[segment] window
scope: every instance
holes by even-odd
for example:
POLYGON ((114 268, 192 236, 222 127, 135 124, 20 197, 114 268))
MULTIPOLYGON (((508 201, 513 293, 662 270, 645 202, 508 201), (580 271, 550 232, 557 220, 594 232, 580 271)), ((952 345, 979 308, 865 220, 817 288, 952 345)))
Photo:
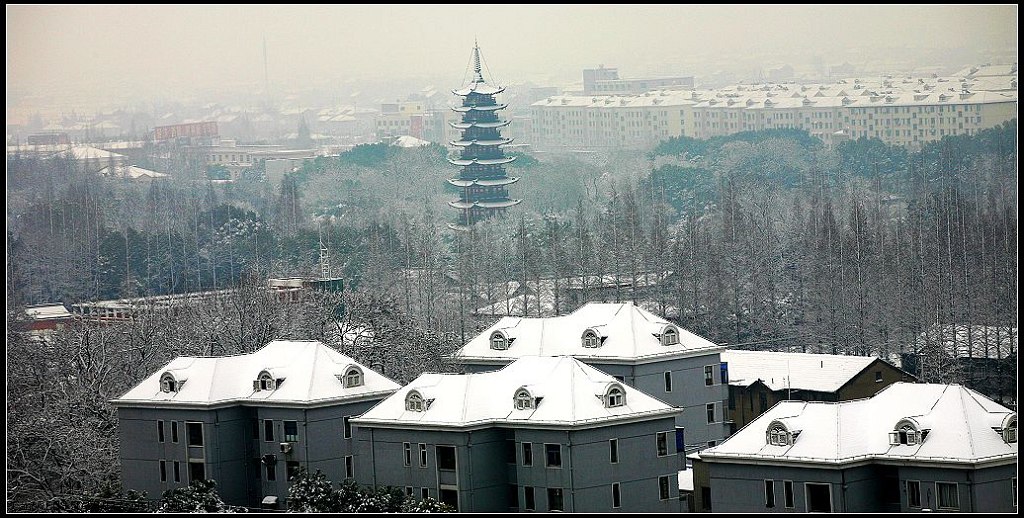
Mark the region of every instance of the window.
POLYGON ((345 466, 346 478, 350 479, 354 478, 354 457, 350 455, 345 457, 345 466))
POLYGON ((561 444, 545 444, 546 462, 546 466, 550 468, 561 467, 561 444))
POLYGON ((664 380, 665 392, 672 392, 672 371, 668 371, 664 373, 664 380))
POLYGON ((704 366, 704 380, 706 386, 712 386, 714 383, 714 366, 704 366))
POLYGON ((661 336, 661 341, 662 345, 666 346, 675 345, 679 343, 679 336, 677 330, 673 327, 667 327, 663 332, 661 336))
POLYGON ((351 416, 343 416, 342 420, 343 422, 343 438, 348 439, 352 437, 351 416))
POLYGON ((411 499, 413 497, 414 493, 414 488, 411 486, 405 486, 404 490, 407 497, 411 499))
POLYGON ((514 400, 516 410, 534 409, 534 399, 526 389, 520 389, 516 394, 514 400))
POLYGON ((411 448, 411 444, 407 442, 403 443, 404 457, 404 466, 411 466, 411 454, 412 456, 411 448))
POLYGON ((274 424, 272 420, 264 420, 264 440, 267 442, 274 442, 274 424))
POLYGON ((164 420, 157 420, 158 436, 158 442, 162 443, 165 442, 164 425, 164 420))
POLYGON ((452 471, 456 470, 456 450, 454 446, 436 446, 436 458, 438 470, 443 470, 452 471))
POLYGON ((711 440, 713 441, 708 441, 707 444, 708 447, 712 447, 716 446, 717 442, 718 441, 711 440))
POLYGON ((768 444, 776 446, 788 446, 790 443, 790 435, 787 429, 782 424, 772 424, 767 432, 766 431, 768 444))
POLYGON ((806 508, 807 512, 832 512, 831 491, 831 484, 811 483, 805 483, 806 508))
POLYGON ((618 439, 609 439, 610 457, 610 463, 615 464, 619 462, 618 445, 618 439))
POLYGON ((199 422, 186 422, 186 438, 188 446, 202 447, 204 443, 203 438, 203 424, 199 422))
POLYGON ((266 480, 269 481, 276 481, 276 472, 275 465, 268 462, 265 466, 266 480))
POLYGON ((160 477, 160 481, 165 483, 167 479, 166 474, 166 461, 160 459, 159 463, 160 477))
POLYGON ((584 332, 583 339, 583 347, 588 348, 596 348, 600 347, 601 343, 601 338, 593 331, 588 331, 584 332))
POLYGON ((659 494, 661 500, 665 500, 669 499, 670 495, 670 476, 659 476, 659 494))
POLYGON ((920 482, 916 480, 907 480, 906 483, 908 507, 913 508, 921 508, 921 497, 920 482))
POLYGON ((656 436, 656 440, 657 454, 659 457, 668 455, 667 440, 667 432, 657 432, 656 436))
POLYGON ((916 427, 906 421, 901 421, 897 426, 898 428, 894 431, 889 433, 890 445, 896 446, 901 445, 916 445, 924 439, 924 435, 919 432, 916 427))
POLYGON ((163 374, 160 379, 160 390, 165 393, 176 392, 178 389, 178 385, 173 375, 169 372, 163 374))
POLYGON ((875 374, 875 381, 876 383, 884 381, 883 380, 883 376, 881 371, 876 371, 875 374))
POLYGON ((548 511, 564 511, 563 498, 563 490, 560 488, 547 488, 548 500, 548 511))
POLYGON ((174 461, 173 464, 173 468, 174 482, 179 482, 181 481, 180 470, 180 462, 178 461, 174 461))
POLYGON ((421 468, 427 467, 427 449, 425 443, 419 443, 419 464, 421 468))
POLYGON ((515 464, 517 459, 516 458, 516 444, 514 440, 508 439, 506 442, 506 462, 509 464, 515 464))
POLYGON ((708 486, 701 486, 701 506, 703 511, 711 511, 712 508, 711 503, 711 488, 708 486))
POLYGON ((500 332, 494 332, 491 336, 490 341, 490 345, 491 349, 496 350, 506 350, 508 346, 506 337, 500 332))
POLYGON ((284 440, 287 442, 296 442, 298 438, 298 432, 297 421, 283 421, 284 429, 284 440))
POLYGON ((295 461, 286 461, 286 479, 290 481, 293 480, 298 473, 300 466, 299 462, 295 461))
POLYGON ((617 407, 625 405, 625 397, 624 390, 619 385, 614 385, 606 392, 606 407, 617 407))
POLYGON ((1007 444, 1017 443, 1017 419, 1016 414, 1010 414, 1010 416, 1004 420, 1003 431, 1002 435, 1004 440, 1007 444))
POLYGON ((772 480, 764 480, 765 506, 768 508, 774 508, 775 504, 774 481, 772 480))
POLYGON ((958 494, 958 483, 942 482, 936 482, 936 485, 938 497, 938 505, 940 509, 959 509, 958 494))
POLYGON ((523 457, 523 466, 532 466, 533 462, 532 447, 532 443, 528 442, 522 443, 523 457))
POLYGON ((173 443, 177 443, 179 442, 178 435, 178 429, 177 422, 172 420, 171 425, 171 429, 172 441, 173 443))
POLYGON ((427 487, 423 487, 422 489, 421 487, 421 499, 425 499, 429 498, 429 490, 427 487))
POLYGON ((709 403, 706 405, 707 421, 709 424, 715 422, 715 407, 714 403, 709 403))
POLYGON ((270 373, 266 371, 262 371, 259 375, 257 379, 255 384, 255 388, 260 391, 267 390, 271 391, 276 389, 276 385, 275 381, 273 377, 270 373))
POLYGON ((728 384, 729 380, 728 369, 728 363, 723 361, 720 365, 720 381, 722 385, 728 384))
POLYGON ((784 481, 784 502, 786 508, 795 508, 794 491, 793 482, 788 480, 784 481))
POLYGON ((363 384, 363 373, 358 367, 351 367, 346 372, 344 378, 344 387, 347 388, 362 386, 363 384))
POLYGON ((612 507, 617 508, 621 507, 620 484, 616 482, 612 484, 612 507))
POLYGON ((407 411, 424 412, 424 401, 422 397, 418 392, 414 391, 410 391, 406 397, 405 407, 407 411))
POLYGON ((534 488, 530 486, 524 486, 524 509, 532 511, 536 509, 535 503, 534 488))

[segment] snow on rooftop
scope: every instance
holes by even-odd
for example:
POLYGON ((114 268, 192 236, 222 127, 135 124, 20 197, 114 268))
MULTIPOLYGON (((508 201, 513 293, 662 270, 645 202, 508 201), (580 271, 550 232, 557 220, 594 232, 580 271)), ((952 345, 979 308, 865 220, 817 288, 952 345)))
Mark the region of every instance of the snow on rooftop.
POLYGON ((762 351, 726 350, 721 353, 721 361, 728 364, 730 384, 740 386, 748 386, 760 379, 772 391, 791 389, 827 392, 835 392, 878 358, 871 356, 860 356, 762 351))
POLYGON ((100 170, 98 174, 105 176, 110 176, 134 179, 145 178, 160 178, 167 177, 167 174, 154 171, 135 166, 119 167, 115 167, 107 166, 100 170))
POLYGON ((396 138, 392 145, 405 148, 420 147, 431 145, 429 141, 424 140, 408 135, 404 135, 396 138))
POLYGON ((703 450, 700 456, 702 460, 737 458, 838 464, 869 459, 973 463, 1017 458, 1017 442, 1006 443, 998 429, 1014 412, 972 390, 959 385, 921 384, 899 382, 887 387, 871 398, 840 402, 816 402, 786 401, 780 402, 718 446, 703 450), (923 441, 914 445, 890 445, 889 433, 905 418, 917 423, 920 431, 929 430, 923 441), (766 431, 775 420, 784 423, 790 432, 800 432, 789 446, 770 445, 766 440, 766 431))
POLYGON ((672 324, 665 319, 629 303, 588 303, 570 314, 546 318, 504 317, 471 340, 455 354, 465 360, 509 360, 526 356, 574 356, 580 358, 635 361, 689 353, 717 352, 719 346, 699 336, 672 324), (600 347, 584 347, 582 336, 590 328, 600 335, 600 347), (662 345, 660 336, 670 325, 678 334, 678 344, 662 345), (498 331, 510 342, 506 349, 498 350, 491 348, 491 336, 498 331))
POLYGON ((322 343, 315 341, 273 341, 254 353, 222 357, 178 357, 156 371, 113 403, 122 406, 140 406, 207 405, 231 403, 242 404, 308 404, 359 400, 371 396, 388 394, 399 388, 398 384, 322 343), (268 371, 276 379, 285 380, 274 390, 254 390, 254 383, 263 371, 268 371), (362 371, 363 384, 346 388, 340 379, 353 365, 362 371), (165 392, 161 391, 161 377, 169 371, 181 385, 178 391, 165 392))
POLYGON ((595 423, 641 418, 674 416, 678 410, 634 388, 623 385, 611 376, 570 357, 532 357, 521 358, 497 371, 468 374, 443 374, 425 373, 352 422, 359 424, 386 424, 456 427, 495 425, 585 426, 595 423), (605 406, 604 396, 613 385, 624 391, 624 405, 612 407, 605 406), (515 395, 524 387, 535 400, 535 408, 519 410, 515 404, 515 395), (406 410, 406 398, 410 391, 417 391, 425 400, 425 411, 406 410))
POLYGON ((25 311, 28 316, 36 320, 45 320, 52 319, 71 318, 72 314, 61 304, 52 304, 50 305, 40 305, 27 307, 25 311))

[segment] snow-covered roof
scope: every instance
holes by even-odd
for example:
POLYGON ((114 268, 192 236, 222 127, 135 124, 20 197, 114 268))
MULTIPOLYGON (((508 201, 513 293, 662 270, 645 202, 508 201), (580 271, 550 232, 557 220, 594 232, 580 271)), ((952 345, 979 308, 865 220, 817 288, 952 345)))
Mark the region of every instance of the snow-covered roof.
POLYGON ((642 419, 675 415, 678 410, 634 388, 623 385, 611 376, 570 357, 534 357, 521 358, 497 371, 468 374, 443 374, 425 373, 352 422, 362 425, 388 425, 434 427, 471 427, 496 425, 554 427, 586 427, 614 421, 642 419), (611 407, 606 406, 604 396, 614 386, 624 391, 624 405, 611 407), (424 400, 425 411, 406 410, 406 397, 412 391, 418 392, 424 400), (515 395, 525 387, 534 401, 534 408, 516 409, 515 395))
POLYGON ((948 355, 960 358, 991 358, 995 359, 1004 358, 1017 353, 1018 332, 1016 327, 991 326, 957 324, 959 325, 935 325, 922 332, 917 339, 919 349, 940 344, 944 352, 948 355))
POLYGON ((255 405, 303 405, 326 404, 385 396, 399 388, 398 384, 320 342, 314 341, 273 341, 254 353, 222 357, 178 357, 162 367, 112 403, 119 406, 206 406, 230 404, 255 405), (273 390, 254 390, 254 383, 265 370, 274 378, 284 380, 273 390), (341 380, 350 367, 356 367, 363 372, 363 385, 346 388, 341 380), (181 386, 178 391, 162 392, 161 379, 165 373, 171 373, 181 386))
POLYGON ((489 360, 497 363, 526 356, 573 356, 578 358, 627 362, 655 360, 671 356, 702 354, 719 351, 721 347, 628 302, 624 303, 588 303, 570 314, 545 318, 504 317, 471 340, 455 354, 463 360, 489 360), (600 336, 600 345, 596 347, 583 347, 583 333, 591 329, 600 336), (670 325, 678 334, 678 344, 662 345, 660 336, 670 325), (506 349, 498 350, 491 348, 491 335, 499 331, 510 343, 506 349))
POLYGON ((835 392, 867 367, 878 358, 871 356, 858 356, 764 351, 726 350, 721 353, 721 361, 729 363, 729 384, 739 386, 749 386, 760 379, 770 390, 777 391, 789 389, 825 392, 835 392))
POLYGON ((97 159, 101 159, 122 158, 124 155, 85 145, 80 145, 74 146, 64 152, 76 160, 97 159))
POLYGON ((405 148, 428 146, 431 142, 424 140, 411 136, 407 135, 403 135, 396 138, 392 145, 405 148))
POLYGON ((28 306, 25 311, 30 318, 37 320, 49 320, 56 319, 71 318, 72 314, 61 304, 50 304, 44 305, 28 306))
POLYGON ((98 172, 104 176, 111 176, 135 179, 144 178, 160 178, 167 177, 167 174, 154 171, 135 166, 119 167, 114 167, 106 166, 98 172))
POLYGON ((839 464, 872 460, 912 461, 934 463, 978 463, 1017 459, 1017 442, 1007 443, 999 430, 1015 413, 980 394, 961 385, 919 384, 896 382, 870 398, 843 402, 822 402, 784 401, 777 404, 718 446, 703 450, 699 457, 705 461, 742 458, 757 461, 839 464), (917 444, 890 444, 890 433, 906 422, 913 423, 919 432, 928 431, 923 440, 917 444), (790 433, 800 431, 789 446, 767 444, 766 431, 775 422, 782 423, 790 433))

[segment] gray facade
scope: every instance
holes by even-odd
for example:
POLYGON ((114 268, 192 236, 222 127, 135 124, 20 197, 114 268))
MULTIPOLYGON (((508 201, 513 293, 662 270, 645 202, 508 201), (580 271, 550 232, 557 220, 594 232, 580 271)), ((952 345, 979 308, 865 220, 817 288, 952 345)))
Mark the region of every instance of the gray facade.
POLYGON ((685 459, 675 449, 674 421, 670 416, 645 421, 605 425, 582 429, 557 429, 493 426, 477 429, 420 429, 389 427, 379 424, 358 425, 356 434, 360 459, 368 460, 357 465, 357 480, 363 484, 400 487, 418 499, 424 494, 455 505, 464 512, 552 511, 581 512, 679 512, 677 473, 685 459), (664 434, 663 451, 659 452, 658 432, 664 434), (616 462, 612 462, 613 440, 616 462))
POLYGON ((298 466, 312 471, 321 470, 330 480, 339 482, 348 478, 347 462, 355 464, 354 439, 346 436, 346 420, 361 414, 378 402, 382 397, 310 408, 234 405, 215 409, 153 408, 120 406, 118 410, 123 480, 125 488, 145 492, 148 498, 158 499, 165 490, 187 486, 192 478, 200 477, 215 480, 222 498, 227 504, 259 507, 265 496, 276 496, 283 508, 288 492, 289 476, 298 466), (201 446, 188 445, 197 442, 190 432, 200 429, 202 434, 201 446), (163 426, 162 442, 159 430, 163 426))
MULTIPOLYGON (((723 372, 718 351, 695 356, 670 358, 642 363, 614 363, 582 357, 576 358, 591 366, 620 379, 626 384, 682 410, 676 421, 676 426, 684 427, 687 450, 691 452, 707 447, 710 442, 719 443, 729 436, 728 395, 728 374, 723 372), (711 369, 711 385, 707 384, 705 373, 707 366, 711 369), (708 405, 713 405, 713 418, 709 421, 708 405)), ((467 360, 463 365, 466 373, 483 372, 497 370, 507 364, 486 363, 467 360)))
MULTIPOLYGON (((708 470, 711 501, 710 511, 718 513, 771 513, 831 511, 854 513, 877 512, 920 512, 924 510, 972 512, 1016 512, 1011 480, 1015 480, 1015 464, 1007 464, 980 468, 934 465, 903 465, 872 462, 854 466, 830 468, 822 466, 782 466, 737 462, 697 462, 696 470, 708 470)), ((698 500, 697 511, 708 510, 706 504, 698 500)), ((694 492, 701 495, 701 487, 696 487, 694 492)))

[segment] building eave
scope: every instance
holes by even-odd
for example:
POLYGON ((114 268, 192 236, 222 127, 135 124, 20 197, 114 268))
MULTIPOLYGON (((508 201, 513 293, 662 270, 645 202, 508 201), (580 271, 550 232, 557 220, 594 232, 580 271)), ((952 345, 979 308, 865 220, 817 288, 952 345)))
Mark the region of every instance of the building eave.
POLYGON ((300 408, 307 409, 327 407, 344 404, 356 403, 386 398, 399 389, 389 389, 350 396, 307 401, 299 401, 295 400, 285 401, 245 399, 232 399, 209 402, 180 402, 165 400, 161 401, 151 400, 128 400, 114 399, 107 401, 116 408, 131 408, 209 410, 216 410, 235 406, 254 407, 300 408))

